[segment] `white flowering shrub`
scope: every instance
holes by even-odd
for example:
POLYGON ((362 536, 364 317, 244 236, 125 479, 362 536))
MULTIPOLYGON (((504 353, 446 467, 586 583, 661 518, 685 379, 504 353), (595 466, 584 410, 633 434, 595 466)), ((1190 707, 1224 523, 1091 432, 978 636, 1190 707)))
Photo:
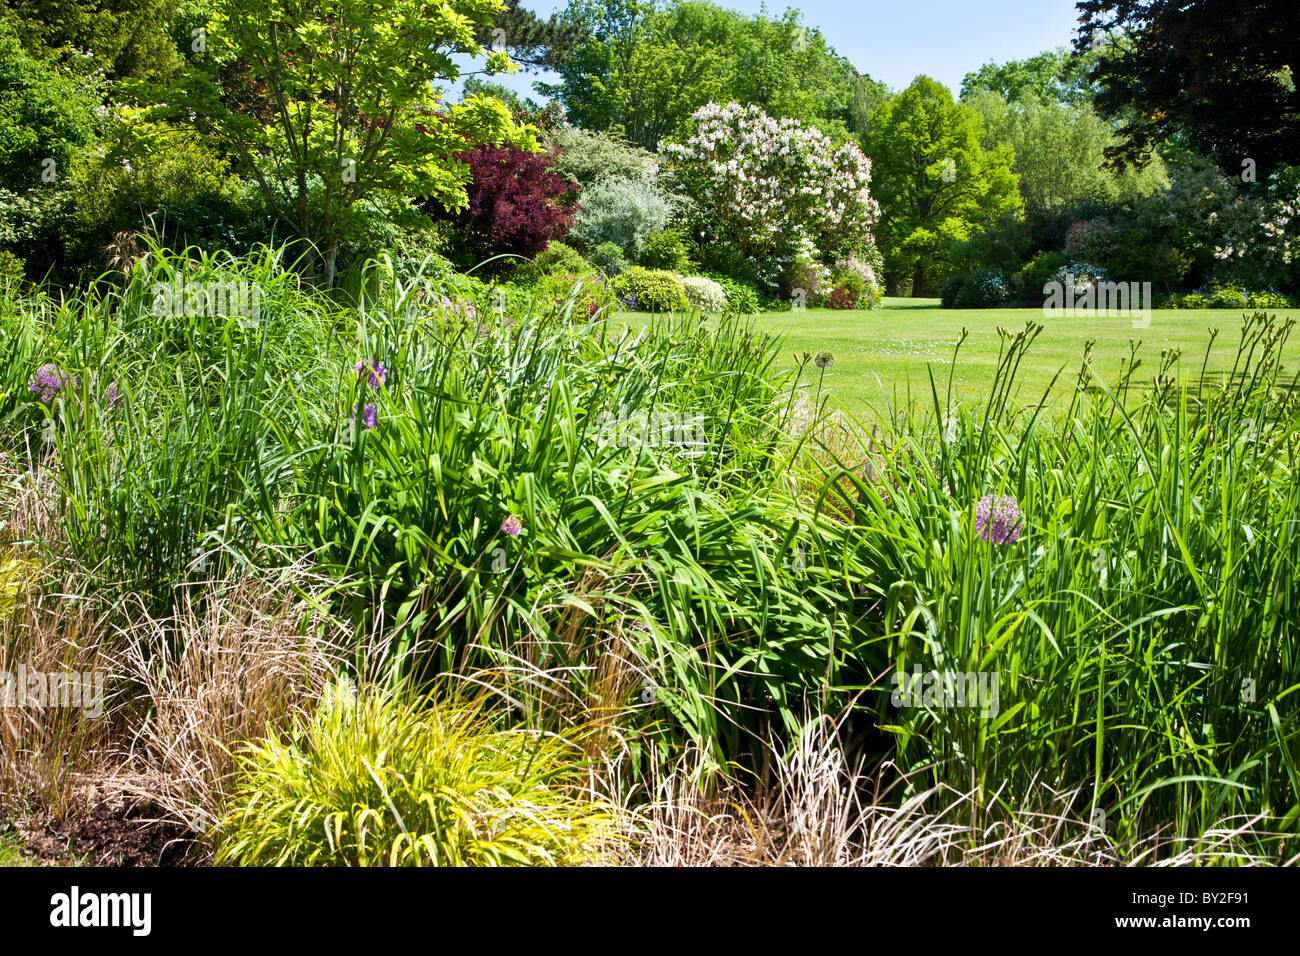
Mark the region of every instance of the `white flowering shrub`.
POLYGON ((682 286, 691 307, 703 312, 721 312, 727 307, 727 295, 722 286, 716 281, 700 276, 687 276, 682 279, 682 286))
POLYGON ((1059 283, 1063 290, 1072 287, 1075 295, 1082 295, 1086 293, 1088 288, 1095 283, 1107 281, 1107 275, 1104 269, 1092 264, 1080 262, 1071 262, 1059 268, 1052 278, 1053 282, 1059 283))
POLYGON ((581 209, 570 234, 591 248, 609 241, 618 245, 627 257, 637 259, 646 236, 663 229, 672 214, 673 206, 671 199, 660 192, 653 184, 622 178, 607 178, 596 183, 581 195, 581 209))
POLYGON ((689 214, 698 237, 704 242, 724 244, 751 261, 794 263, 794 250, 809 242, 821 257, 868 241, 879 214, 878 204, 869 196, 870 162, 852 143, 837 147, 823 133, 793 120, 772 118, 756 106, 710 104, 693 113, 694 133, 686 141, 660 144, 661 153, 671 161, 682 191, 691 202, 689 214))

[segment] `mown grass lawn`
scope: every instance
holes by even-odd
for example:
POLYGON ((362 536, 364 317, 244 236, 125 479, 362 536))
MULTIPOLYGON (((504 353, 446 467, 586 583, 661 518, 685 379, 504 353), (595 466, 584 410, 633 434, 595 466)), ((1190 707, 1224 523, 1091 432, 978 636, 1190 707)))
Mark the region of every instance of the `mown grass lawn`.
MULTIPOLYGON (((1045 327, 1019 368, 1017 402, 1037 404, 1058 371, 1062 372, 1050 399, 1055 404, 1067 396, 1075 379, 1087 341, 1094 340, 1093 365, 1108 383, 1113 382, 1134 343, 1138 345, 1142 380, 1159 365, 1161 349, 1181 349, 1183 375, 1199 375, 1212 328, 1218 328, 1206 370, 1229 372, 1236 356, 1243 315, 1240 310, 1153 310, 1148 327, 1135 328, 1131 318, 1056 315, 1046 316, 1038 309, 942 309, 937 299, 886 298, 883 309, 868 311, 811 309, 801 312, 765 313, 756 317, 762 329, 785 336, 781 366, 792 370, 805 352, 831 351, 835 360, 820 383, 823 391, 854 413, 883 407, 885 402, 904 403, 910 386, 913 401, 930 400, 927 367, 933 368, 936 382, 946 388, 955 345, 964 327, 968 332, 953 381, 953 395, 971 403, 986 399, 998 361, 1001 327, 1015 332, 1031 320, 1045 327)), ((1284 378, 1300 369, 1300 337, 1291 337, 1284 351, 1284 378)), ((647 313, 625 313, 627 320, 639 325, 650 319, 647 313)))

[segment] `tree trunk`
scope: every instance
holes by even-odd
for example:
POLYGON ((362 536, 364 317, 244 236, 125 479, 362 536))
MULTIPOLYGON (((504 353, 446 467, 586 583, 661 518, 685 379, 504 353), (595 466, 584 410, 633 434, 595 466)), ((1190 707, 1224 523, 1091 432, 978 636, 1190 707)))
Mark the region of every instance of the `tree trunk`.
POLYGON ((922 261, 918 260, 914 268, 912 283, 912 297, 919 297, 923 295, 924 291, 925 269, 922 261))
POLYGON ((324 256, 324 284, 325 288, 329 289, 333 287, 335 272, 335 265, 338 252, 338 239, 331 239, 324 256))

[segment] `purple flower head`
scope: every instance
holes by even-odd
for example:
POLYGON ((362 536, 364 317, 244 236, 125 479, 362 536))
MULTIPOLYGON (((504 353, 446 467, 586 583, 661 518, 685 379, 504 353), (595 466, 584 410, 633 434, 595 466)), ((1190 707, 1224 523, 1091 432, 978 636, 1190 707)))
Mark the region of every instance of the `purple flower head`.
POLYGON ((520 517, 511 513, 502 522, 500 531, 509 536, 516 536, 520 534, 523 527, 520 517))
POLYGON ((1018 540, 1023 530, 1023 518, 1014 497, 987 495, 980 499, 976 506, 976 522, 975 529, 977 536, 991 543, 1008 544, 1018 540))
POLYGON ((371 388, 378 389, 380 385, 386 382, 387 372, 385 367, 375 359, 367 359, 356 364, 355 369, 358 379, 364 374, 368 374, 368 383, 371 388))
POLYGON ((39 394, 42 404, 49 405, 68 382, 59 368, 53 363, 44 363, 29 380, 28 387, 31 392, 39 394))
POLYGON ((103 397, 107 409, 112 409, 120 399, 120 394, 116 382, 112 382, 105 388, 103 397))
POLYGON ((375 404, 371 403, 365 405, 362 410, 361 417, 362 425, 363 429, 373 429, 377 427, 377 410, 375 404))
POLYGON ((827 368, 834 365, 834 359, 832 353, 828 351, 820 351, 815 358, 815 365, 819 368, 827 368))

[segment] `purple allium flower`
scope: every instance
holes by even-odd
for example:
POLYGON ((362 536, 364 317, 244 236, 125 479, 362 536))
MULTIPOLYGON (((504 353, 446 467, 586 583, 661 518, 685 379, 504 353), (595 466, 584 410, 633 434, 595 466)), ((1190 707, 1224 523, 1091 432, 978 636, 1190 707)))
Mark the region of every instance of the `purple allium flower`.
POLYGON ((49 406, 67 382, 57 365, 53 363, 44 363, 29 380, 28 387, 31 392, 39 394, 41 402, 49 406))
POLYGON ((975 529, 977 536, 991 543, 1004 544, 1015 542, 1021 535, 1023 528, 1023 518, 1014 497, 986 495, 976 505, 976 524, 975 529))
POLYGON ((510 536, 516 536, 521 533, 523 527, 520 517, 511 513, 502 522, 500 530, 503 533, 510 536))
POLYGON ((362 410, 361 417, 362 425, 363 429, 373 429, 377 427, 377 410, 375 404, 371 403, 365 405, 362 410))
POLYGON ((832 353, 828 351, 820 351, 815 358, 815 363, 817 367, 822 369, 830 367, 834 365, 834 359, 832 353))
POLYGON ((385 367, 375 359, 367 359, 357 363, 354 368, 359 379, 364 374, 368 374, 368 383, 371 388, 379 389, 380 385, 386 382, 387 372, 385 367))

